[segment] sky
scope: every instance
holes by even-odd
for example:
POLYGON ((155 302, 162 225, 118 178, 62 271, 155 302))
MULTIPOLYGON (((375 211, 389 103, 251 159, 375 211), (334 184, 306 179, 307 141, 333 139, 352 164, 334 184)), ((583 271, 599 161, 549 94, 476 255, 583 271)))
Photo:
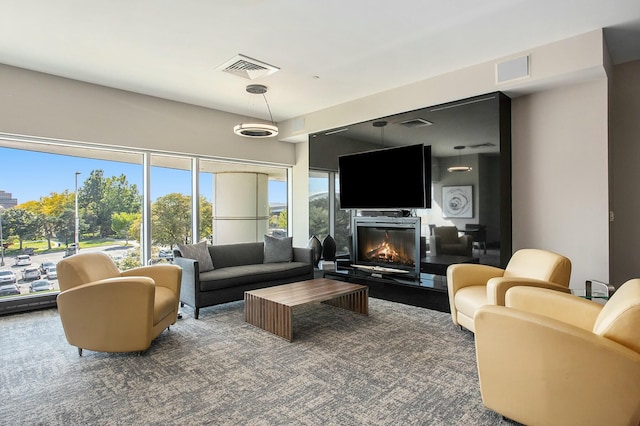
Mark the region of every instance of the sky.
MULTIPOLYGON (((62 193, 66 190, 73 193, 75 189, 75 173, 80 172, 78 179, 78 187, 82 186, 84 182, 90 175, 91 171, 101 169, 106 177, 125 175, 129 184, 136 184, 140 192, 142 191, 142 166, 133 164, 59 155, 0 147, 0 189, 12 194, 12 198, 17 198, 19 204, 29 201, 36 200, 53 192, 62 193)), ((190 194, 190 171, 152 167, 151 174, 151 197, 152 201, 159 197, 173 192, 190 194), (154 182, 161 182, 161 185, 154 185, 154 182)), ((287 203, 286 185, 280 182, 276 183, 269 182, 269 203, 287 203)), ((210 174, 202 174, 200 181, 200 191, 208 200, 212 201, 213 181, 210 174)))

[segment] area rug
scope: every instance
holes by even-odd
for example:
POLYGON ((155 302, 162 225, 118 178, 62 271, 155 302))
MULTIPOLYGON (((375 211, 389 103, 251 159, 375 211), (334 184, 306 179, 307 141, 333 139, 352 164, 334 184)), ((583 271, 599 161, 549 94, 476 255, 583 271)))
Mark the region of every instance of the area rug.
POLYGON ((144 355, 85 352, 82 357, 66 342, 57 311, 53 309, 0 317, 0 380, 2 387, 0 398, 0 422, 4 424, 82 425, 174 425, 483 425, 512 424, 482 405, 476 369, 473 335, 454 326, 448 314, 371 298, 369 317, 321 303, 294 310, 294 341, 290 342, 244 322, 242 301, 201 309, 198 321, 187 307, 182 308, 183 318, 159 336, 144 355))

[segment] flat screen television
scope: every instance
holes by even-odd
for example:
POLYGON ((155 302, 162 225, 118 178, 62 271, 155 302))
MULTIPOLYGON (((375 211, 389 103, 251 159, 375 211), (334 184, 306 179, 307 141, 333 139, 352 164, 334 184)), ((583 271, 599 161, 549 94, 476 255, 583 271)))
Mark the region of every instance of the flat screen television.
POLYGON ((400 209, 431 208, 431 147, 419 144, 375 150, 338 156, 339 173, 340 207, 344 209, 400 209))

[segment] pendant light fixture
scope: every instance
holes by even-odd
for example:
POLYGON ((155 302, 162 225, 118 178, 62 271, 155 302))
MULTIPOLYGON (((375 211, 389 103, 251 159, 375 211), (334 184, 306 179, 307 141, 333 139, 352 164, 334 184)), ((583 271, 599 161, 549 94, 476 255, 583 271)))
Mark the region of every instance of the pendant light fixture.
POLYGON ((372 123, 373 127, 376 127, 381 129, 381 144, 383 149, 384 147, 384 127, 388 124, 387 121, 382 120, 380 121, 376 121, 372 123))
POLYGON ((259 94, 263 95, 270 116, 271 124, 263 123, 243 123, 239 124, 234 127, 234 133, 240 136, 255 138, 263 138, 276 136, 279 132, 277 127, 274 122, 268 102, 266 98, 267 86, 256 84, 246 86, 246 92, 253 94, 259 94))
POLYGON ((469 172, 473 169, 471 168, 473 167, 469 166, 462 165, 461 156, 461 151, 466 148, 464 147, 466 146, 455 146, 454 149, 458 151, 458 155, 459 159, 458 164, 457 166, 452 166, 448 168, 448 172, 469 172))

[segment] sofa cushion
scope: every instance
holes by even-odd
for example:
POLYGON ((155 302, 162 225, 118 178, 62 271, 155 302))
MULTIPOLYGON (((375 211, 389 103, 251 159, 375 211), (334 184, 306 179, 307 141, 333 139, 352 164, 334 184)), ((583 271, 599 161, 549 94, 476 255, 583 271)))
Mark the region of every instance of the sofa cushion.
POLYGON ((200 291, 208 291, 254 283, 276 281, 303 275, 308 274, 312 271, 312 265, 302 262, 288 262, 286 263, 276 263, 245 265, 225 268, 220 268, 200 274, 200 291))
POLYGON ((264 263, 270 263, 291 262, 293 258, 292 237, 276 238, 268 235, 264 235, 264 263))
POLYGON ((456 310, 471 318, 480 307, 487 304, 487 287, 484 285, 479 285, 475 286, 469 286, 461 288, 456 292, 454 297, 456 310))
POLYGON ((180 252, 182 257, 193 259, 198 261, 199 265, 199 270, 202 272, 210 271, 214 269, 213 262, 211 256, 207 247, 207 243, 208 242, 204 241, 196 244, 185 245, 179 244, 177 246, 180 252))
POLYGON ((214 245, 209 246, 209 250, 215 267, 217 269, 244 265, 259 264, 263 263, 264 242, 249 242, 247 243, 238 243, 214 245))

